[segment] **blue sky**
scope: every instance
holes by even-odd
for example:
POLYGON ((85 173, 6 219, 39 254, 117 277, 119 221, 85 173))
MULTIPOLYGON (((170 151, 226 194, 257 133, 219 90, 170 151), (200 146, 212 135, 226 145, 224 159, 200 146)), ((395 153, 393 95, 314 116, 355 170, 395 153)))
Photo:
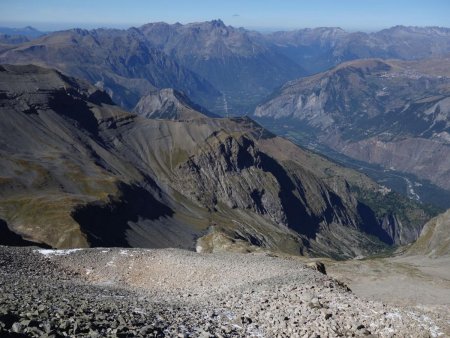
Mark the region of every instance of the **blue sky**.
POLYGON ((43 30, 63 29, 77 26, 85 28, 104 27, 122 27, 137 26, 148 22, 163 21, 171 23, 179 22, 184 23, 210 20, 219 18, 229 25, 265 30, 286 29, 325 26, 338 26, 348 30, 362 30, 369 31, 393 26, 397 24, 423 26, 441 26, 450 27, 450 0, 280 0, 162 0, 158 1, 150 0, 38 0, 0 0, 0 26, 11 26, 18 27, 30 25, 43 30))

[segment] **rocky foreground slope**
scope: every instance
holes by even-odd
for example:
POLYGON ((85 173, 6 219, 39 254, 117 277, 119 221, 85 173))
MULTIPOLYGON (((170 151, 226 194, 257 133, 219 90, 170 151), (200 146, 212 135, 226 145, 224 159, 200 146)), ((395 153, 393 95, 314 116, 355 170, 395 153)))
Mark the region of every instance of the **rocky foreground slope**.
POLYGON ((438 316, 421 311, 404 309, 358 298, 343 284, 305 265, 294 258, 284 259, 261 254, 199 254, 180 250, 106 249, 63 250, 59 251, 28 248, 0 247, 0 335, 15 337, 27 336, 38 337, 42 336, 113 337, 177 337, 292 337, 315 336, 328 337, 369 335, 384 337, 435 337, 449 332, 449 323, 438 316))

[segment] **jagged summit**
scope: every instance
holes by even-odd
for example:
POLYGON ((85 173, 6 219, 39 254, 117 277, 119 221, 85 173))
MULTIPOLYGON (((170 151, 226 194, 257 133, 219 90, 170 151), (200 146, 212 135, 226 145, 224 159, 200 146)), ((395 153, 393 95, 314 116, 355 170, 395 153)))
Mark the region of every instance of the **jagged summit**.
POLYGON ((210 112, 205 108, 192 102, 184 93, 171 88, 167 88, 159 90, 153 90, 147 95, 141 98, 134 109, 134 112, 142 116, 149 118, 175 120, 188 120, 209 117, 219 117, 219 116, 210 112))

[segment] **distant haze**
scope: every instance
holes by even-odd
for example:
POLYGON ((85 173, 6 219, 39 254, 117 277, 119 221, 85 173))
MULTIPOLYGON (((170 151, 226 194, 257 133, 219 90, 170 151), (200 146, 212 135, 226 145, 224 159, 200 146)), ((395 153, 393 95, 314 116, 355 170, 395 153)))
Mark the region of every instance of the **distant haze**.
POLYGON ((114 27, 121 28, 141 25, 149 22, 164 21, 169 23, 203 21, 220 18, 228 25, 266 31, 325 26, 338 26, 350 31, 357 30, 370 31, 397 25, 426 26, 449 26, 450 0, 398 0, 394 1, 384 0, 345 0, 341 1, 329 0, 301 1, 252 0, 248 1, 236 0, 221 1, 213 0, 202 0, 190 1, 176 0, 166 1, 136 0, 129 2, 110 0, 89 1, 47 0, 36 1, 18 0, 1 0, 0 5, 0 26, 8 26, 15 27, 31 25, 41 30, 55 30, 76 27, 86 28, 103 27, 114 27))

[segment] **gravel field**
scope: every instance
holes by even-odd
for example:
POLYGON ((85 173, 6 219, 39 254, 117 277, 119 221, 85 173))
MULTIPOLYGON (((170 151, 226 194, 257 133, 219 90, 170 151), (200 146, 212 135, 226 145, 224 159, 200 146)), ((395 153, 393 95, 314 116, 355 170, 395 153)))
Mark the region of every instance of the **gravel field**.
POLYGON ((155 250, 133 249, 119 249, 49 250, 0 246, 0 337, 7 337, 220 337, 333 337, 369 336, 376 337, 434 337, 447 335, 450 325, 448 319, 423 309, 386 305, 376 301, 358 298, 343 284, 305 265, 300 259, 274 257, 267 254, 204 254, 172 249, 155 250))

